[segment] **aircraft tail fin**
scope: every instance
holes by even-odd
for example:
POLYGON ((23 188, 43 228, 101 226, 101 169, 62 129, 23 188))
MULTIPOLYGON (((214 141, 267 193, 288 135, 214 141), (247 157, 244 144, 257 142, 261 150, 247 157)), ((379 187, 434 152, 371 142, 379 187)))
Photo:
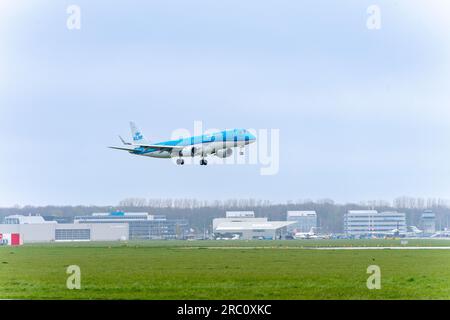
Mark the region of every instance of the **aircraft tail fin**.
POLYGON ((132 137, 134 143, 148 143, 148 142, 142 133, 142 131, 138 128, 134 122, 130 122, 130 125, 132 137))

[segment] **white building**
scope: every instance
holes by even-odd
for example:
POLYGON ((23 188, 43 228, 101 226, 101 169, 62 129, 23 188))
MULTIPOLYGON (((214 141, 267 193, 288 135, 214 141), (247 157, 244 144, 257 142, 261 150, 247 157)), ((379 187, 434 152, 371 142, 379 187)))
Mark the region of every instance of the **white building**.
POLYGON ((422 213, 421 218, 421 225, 422 229, 425 234, 434 234, 436 231, 436 217, 435 213, 431 210, 426 210, 422 213))
POLYGON ((255 216, 254 212, 252 211, 227 211, 226 214, 226 218, 254 218, 255 216))
POLYGON ((393 212, 378 212, 375 210, 350 210, 345 214, 344 221, 344 230, 347 235, 352 236, 376 236, 397 235, 395 234, 404 235, 406 232, 406 218, 405 213, 393 212))
POLYGON ((76 224, 69 224, 63 223, 59 224, 54 221, 46 221, 40 216, 26 216, 14 215, 5 217, 4 224, 0 224, 0 233, 18 233, 23 243, 53 242, 56 241, 105 241, 128 240, 129 236, 128 224, 126 223, 76 224))
POLYGON ((11 215, 4 218, 4 223, 7 224, 53 224, 58 223, 55 221, 46 221, 42 216, 36 215, 30 215, 26 216, 22 215, 11 215))
POLYGON ((269 239, 273 240, 282 235, 284 228, 295 222, 281 221, 270 221, 266 218, 255 218, 253 211, 229 212, 226 213, 226 218, 219 218, 213 219, 213 232, 216 238, 232 238, 238 235, 240 239, 252 240, 250 239, 269 239))
POLYGON ((310 232, 312 228, 317 228, 317 215, 315 211, 287 211, 287 221, 291 221, 296 222, 288 226, 287 229, 289 233, 302 232, 310 232))
POLYGON ((185 219, 168 219, 163 215, 154 215, 144 212, 137 213, 133 212, 113 211, 115 212, 103 213, 93 213, 92 215, 82 216, 76 216, 74 220, 74 224, 93 224, 116 223, 126 223, 129 227, 129 240, 154 240, 185 239, 189 229, 189 222, 185 219))
POLYGON ((74 219, 74 223, 107 223, 124 222, 143 221, 165 219, 165 216, 159 216, 151 215, 145 212, 135 212, 131 213, 119 211, 107 213, 93 213, 92 215, 80 216, 76 216, 74 219))

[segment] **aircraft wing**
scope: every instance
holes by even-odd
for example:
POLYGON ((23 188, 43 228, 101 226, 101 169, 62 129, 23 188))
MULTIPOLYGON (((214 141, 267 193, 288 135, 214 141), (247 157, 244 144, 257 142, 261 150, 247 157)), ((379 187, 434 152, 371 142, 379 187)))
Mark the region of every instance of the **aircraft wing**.
POLYGON ((151 149, 155 149, 163 151, 181 150, 185 147, 183 146, 179 146, 163 145, 159 145, 141 144, 134 144, 130 146, 118 147, 110 147, 108 148, 114 149, 128 151, 134 151, 136 147, 141 147, 151 149))
POLYGON ((160 145, 142 144, 134 144, 134 146, 147 148, 164 150, 168 151, 173 150, 181 150, 186 147, 185 146, 169 145, 160 145))

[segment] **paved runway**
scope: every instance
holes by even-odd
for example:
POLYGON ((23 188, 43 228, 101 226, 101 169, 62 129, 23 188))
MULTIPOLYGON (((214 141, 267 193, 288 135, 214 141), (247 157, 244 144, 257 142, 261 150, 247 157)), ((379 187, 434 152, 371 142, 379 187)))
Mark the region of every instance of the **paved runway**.
POLYGON ((181 247, 176 249, 190 250, 197 249, 227 250, 248 250, 261 249, 259 250, 268 249, 293 250, 450 250, 450 246, 385 246, 369 247, 359 246, 349 247, 351 246, 343 247, 285 247, 271 246, 273 247, 266 246, 262 246, 240 247, 236 246, 234 247, 212 246, 210 247, 181 247))
POLYGON ((395 247, 391 246, 386 246, 384 247, 323 247, 309 248, 307 249, 322 250, 383 250, 387 249, 396 250, 450 250, 450 246, 424 246, 420 247, 406 246, 395 247))

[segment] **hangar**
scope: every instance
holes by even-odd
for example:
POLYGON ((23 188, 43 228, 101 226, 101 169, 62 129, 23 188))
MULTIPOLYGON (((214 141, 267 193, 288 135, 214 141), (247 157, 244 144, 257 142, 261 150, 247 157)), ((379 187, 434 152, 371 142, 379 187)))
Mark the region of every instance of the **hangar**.
POLYGON ((216 239, 226 238, 251 240, 254 239, 260 239, 273 240, 281 238, 286 232, 286 228, 287 226, 295 223, 295 221, 269 221, 268 218, 256 218, 253 211, 228 211, 225 218, 217 218, 213 220, 213 232, 216 239))
POLYGON ((0 224, 0 234, 19 234, 20 238, 23 243, 53 242, 76 241, 104 241, 127 240, 129 239, 128 223, 78 224, 60 224, 53 221, 45 221, 42 216, 32 216, 14 215, 5 217, 4 224, 0 224))

